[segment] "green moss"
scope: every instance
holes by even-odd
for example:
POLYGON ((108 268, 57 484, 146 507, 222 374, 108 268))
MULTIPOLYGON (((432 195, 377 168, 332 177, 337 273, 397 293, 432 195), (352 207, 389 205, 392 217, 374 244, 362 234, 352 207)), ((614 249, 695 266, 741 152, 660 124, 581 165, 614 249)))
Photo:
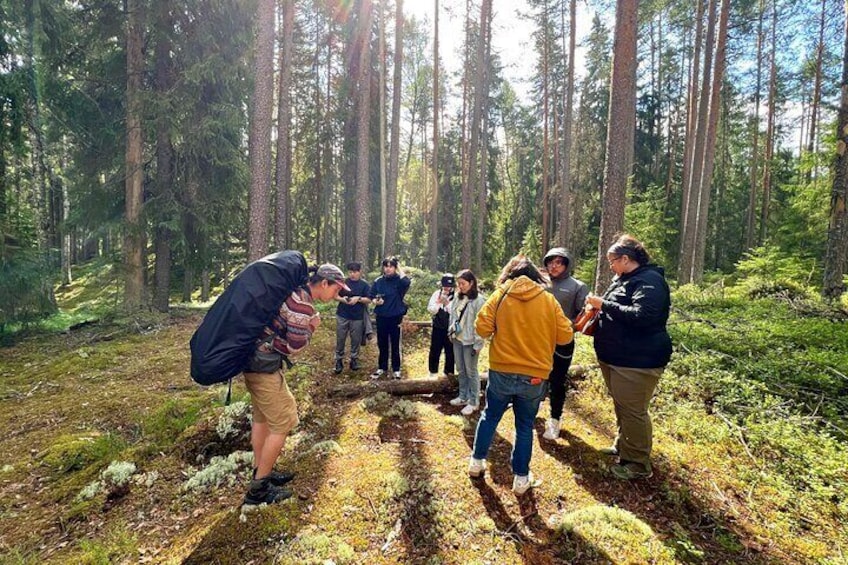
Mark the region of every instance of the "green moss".
POLYGON ((674 562, 674 555, 658 538, 651 528, 644 522, 628 511, 618 508, 598 504, 586 507, 564 515, 558 529, 559 533, 570 543, 563 544, 563 557, 572 559, 580 555, 597 559, 608 559, 614 562, 662 562, 669 563, 674 562))
POLYGON ((138 547, 138 541, 135 535, 121 526, 116 526, 108 531, 103 540, 80 540, 79 545, 80 554, 75 557, 73 561, 82 565, 108 565, 137 557, 138 547))
POLYGON ((340 564, 354 563, 356 556, 354 549, 340 538, 318 531, 317 527, 312 526, 306 529, 291 541, 283 544, 282 551, 278 552, 282 555, 279 563, 293 565, 298 564, 321 565, 328 562, 333 562, 340 564))
POLYGON ((141 427, 144 441, 148 444, 150 452, 165 450, 172 446, 184 431, 196 423, 206 402, 203 398, 194 398, 176 397, 167 400, 164 404, 142 420, 141 427))
POLYGON ((78 471, 90 466, 99 464, 115 458, 125 449, 127 445, 124 439, 116 434, 92 432, 87 434, 59 436, 41 457, 41 462, 50 468, 56 476, 78 471))

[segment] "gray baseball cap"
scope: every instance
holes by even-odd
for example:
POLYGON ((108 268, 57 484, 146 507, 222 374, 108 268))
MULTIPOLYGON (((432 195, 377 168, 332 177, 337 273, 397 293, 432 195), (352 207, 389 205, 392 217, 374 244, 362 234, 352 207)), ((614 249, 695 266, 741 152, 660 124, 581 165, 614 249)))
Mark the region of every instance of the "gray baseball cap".
POLYGON ((351 290, 345 282, 345 276, 342 270, 337 265, 327 263, 319 266, 317 271, 317 275, 324 279, 331 281, 339 285, 343 289, 347 291, 351 290))

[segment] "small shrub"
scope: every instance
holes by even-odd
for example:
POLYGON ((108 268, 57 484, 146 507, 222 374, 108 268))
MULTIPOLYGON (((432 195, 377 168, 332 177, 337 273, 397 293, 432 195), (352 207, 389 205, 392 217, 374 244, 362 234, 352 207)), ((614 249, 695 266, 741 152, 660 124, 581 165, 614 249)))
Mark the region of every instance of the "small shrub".
POLYGON ((386 417, 396 417, 402 419, 411 419, 417 415, 417 407, 415 403, 407 400, 398 400, 386 413, 386 417))
POLYGON ((216 456, 212 458, 207 466, 196 472, 182 486, 183 491, 201 492, 227 484, 232 486, 237 481, 239 470, 251 467, 253 463, 253 453, 246 451, 237 451, 225 457, 216 456))
POLYGON ((324 456, 333 453, 342 453, 343 451, 342 447, 335 441, 331 440, 326 440, 313 445, 306 453, 319 456, 324 456))
POLYGON ((361 402, 362 407, 367 411, 372 413, 380 411, 380 410, 391 402, 391 397, 388 393, 382 392, 378 392, 378 393, 365 397, 361 402))
POLYGON ((128 485, 136 470, 136 466, 133 462, 117 461, 113 461, 107 468, 100 473, 100 480, 90 483, 80 491, 76 499, 77 502, 84 501, 92 499, 103 491, 110 495, 117 495, 123 491, 128 485))
POLYGON ((216 430, 219 437, 224 440, 234 437, 236 438, 249 433, 252 418, 249 404, 245 402, 237 402, 225 407, 217 423, 216 430))

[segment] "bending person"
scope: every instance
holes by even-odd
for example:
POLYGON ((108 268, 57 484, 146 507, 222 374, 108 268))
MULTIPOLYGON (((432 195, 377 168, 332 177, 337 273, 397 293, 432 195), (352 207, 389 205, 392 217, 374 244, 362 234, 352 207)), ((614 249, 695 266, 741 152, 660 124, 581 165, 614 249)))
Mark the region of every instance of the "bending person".
POLYGON ((244 504, 253 505, 278 502, 292 496, 292 491, 280 487, 293 478, 293 474, 273 471, 274 466, 285 445, 286 437, 299 422, 296 401, 289 389, 282 368, 283 357, 299 354, 307 345, 320 323, 320 317, 313 305, 313 301, 332 302, 341 290, 351 290, 345 285, 343 272, 335 265, 325 264, 318 267, 310 267, 306 284, 294 290, 283 302, 271 323, 257 340, 257 346, 244 373, 246 387, 250 394, 253 411, 253 421, 251 429, 251 442, 254 454, 254 475, 244 499, 244 504))

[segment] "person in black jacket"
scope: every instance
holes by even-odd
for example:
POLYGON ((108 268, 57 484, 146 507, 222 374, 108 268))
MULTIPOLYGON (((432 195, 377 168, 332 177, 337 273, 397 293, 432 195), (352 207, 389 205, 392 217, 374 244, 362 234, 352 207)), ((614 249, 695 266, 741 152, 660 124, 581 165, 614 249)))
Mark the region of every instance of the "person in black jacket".
POLYGON ((586 306, 601 310, 594 338, 594 347, 608 391, 613 398, 617 424, 617 433, 613 446, 600 450, 605 454, 619 456, 619 462, 610 469, 615 478, 627 480, 653 476, 650 458, 652 447, 652 423, 647 409, 661 375, 671 356, 672 346, 666 326, 670 310, 670 292, 662 267, 650 263, 650 258, 642 243, 625 233, 607 250, 607 259, 611 269, 616 275, 603 296, 589 295, 586 306))
POLYGON ((375 305, 378 345, 378 369, 371 375, 371 379, 379 379, 386 373, 391 349, 391 360, 392 378, 401 379, 401 344, 400 327, 402 320, 408 309, 404 299, 411 283, 410 279, 401 271, 397 257, 388 257, 382 261, 382 275, 375 280, 369 292, 369 297, 375 305))

